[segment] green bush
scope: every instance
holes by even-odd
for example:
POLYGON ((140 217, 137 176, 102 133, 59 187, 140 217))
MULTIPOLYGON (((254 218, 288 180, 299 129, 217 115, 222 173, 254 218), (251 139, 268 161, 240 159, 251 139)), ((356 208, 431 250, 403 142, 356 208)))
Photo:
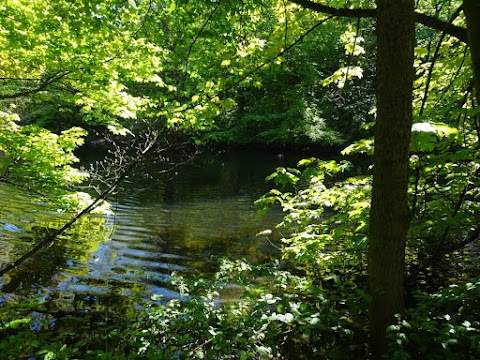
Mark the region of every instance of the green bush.
POLYGON ((469 282, 451 285, 431 294, 420 292, 416 294, 417 305, 409 309, 404 318, 399 318, 398 324, 392 325, 389 329, 392 347, 392 359, 480 359, 480 280, 475 282, 469 282))

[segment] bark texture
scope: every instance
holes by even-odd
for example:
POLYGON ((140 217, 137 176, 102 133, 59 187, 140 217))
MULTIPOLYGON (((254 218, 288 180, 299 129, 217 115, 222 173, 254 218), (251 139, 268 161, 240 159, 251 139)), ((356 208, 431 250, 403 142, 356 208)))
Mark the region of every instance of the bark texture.
POLYGON ((409 148, 412 118, 413 51, 414 47, 414 0, 377 0, 377 64, 376 83, 377 117, 375 135, 374 165, 368 261, 369 280, 372 297, 370 312, 370 322, 372 353, 372 358, 378 359, 387 351, 385 335, 387 326, 395 322, 394 314, 403 312, 404 300, 403 280, 406 237, 408 226, 408 208, 407 199, 409 148))
POLYGON ((474 75, 474 86, 477 102, 477 106, 480 105, 480 0, 463 0, 463 8, 466 18, 467 26, 468 42, 470 46, 472 68, 474 75))

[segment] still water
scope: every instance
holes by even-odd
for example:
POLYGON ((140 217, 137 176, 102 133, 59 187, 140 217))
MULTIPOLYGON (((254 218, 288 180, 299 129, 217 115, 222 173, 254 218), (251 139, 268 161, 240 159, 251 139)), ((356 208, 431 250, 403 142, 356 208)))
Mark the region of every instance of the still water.
MULTIPOLYGON (((277 167, 294 165, 302 156, 298 154, 281 154, 277 152, 241 151, 230 151, 220 153, 199 155, 191 162, 176 169, 176 176, 161 174, 153 163, 126 180, 121 191, 109 199, 115 214, 107 217, 91 215, 79 222, 74 229, 60 237, 50 248, 43 251, 15 271, 0 279, 1 293, 25 294, 35 292, 59 293, 63 296, 101 296, 107 294, 127 295, 156 293, 169 297, 179 296, 169 282, 172 272, 207 274, 215 271, 219 257, 244 258, 252 262, 263 262, 279 251, 264 237, 255 236, 257 232, 274 226, 282 218, 278 208, 261 217, 257 216, 253 202, 269 189, 265 177, 277 167)), ((34 244, 36 235, 47 227, 58 228, 72 215, 50 211, 40 204, 32 202, 31 197, 5 185, 0 185, 0 193, 2 205, 0 209, 0 263, 12 262, 34 244)))

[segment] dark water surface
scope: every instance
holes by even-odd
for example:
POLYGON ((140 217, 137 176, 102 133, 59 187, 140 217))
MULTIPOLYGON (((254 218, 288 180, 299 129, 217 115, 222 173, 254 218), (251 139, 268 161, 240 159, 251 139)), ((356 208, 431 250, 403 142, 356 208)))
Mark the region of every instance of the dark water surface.
MULTIPOLYGON (((274 226, 280 219, 282 213, 275 211, 259 218, 252 203, 269 189, 265 177, 277 167, 294 165, 303 155, 297 154, 280 154, 276 152, 248 151, 230 151, 221 153, 200 155, 192 162, 177 168, 176 176, 158 174, 158 168, 153 164, 127 179, 121 192, 110 199, 115 216, 92 216, 82 220, 71 232, 61 236, 52 246, 21 266, 21 271, 15 271, 0 279, 1 292, 21 294, 36 292, 59 293, 64 297, 91 296, 110 294, 126 295, 155 293, 170 297, 179 296, 169 283, 171 272, 194 273, 210 273, 215 271, 219 256, 225 256, 235 259, 243 258, 255 262, 264 261, 277 251, 265 237, 256 237, 257 232, 274 226)), ((59 228, 72 215, 47 210, 43 205, 33 203, 31 197, 4 185, 0 185, 0 263, 6 263, 14 260, 34 244, 36 235, 47 227, 59 228)))

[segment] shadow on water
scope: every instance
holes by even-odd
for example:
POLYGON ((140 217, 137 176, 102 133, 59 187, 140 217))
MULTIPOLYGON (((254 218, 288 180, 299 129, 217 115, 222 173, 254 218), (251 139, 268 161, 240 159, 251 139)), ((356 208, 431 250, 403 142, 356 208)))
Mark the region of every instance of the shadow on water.
MULTIPOLYGON (((264 178, 278 166, 293 166, 302 156, 298 154, 280 154, 272 152, 246 151, 232 151, 213 154, 203 154, 190 163, 177 168, 175 176, 160 174, 154 162, 126 179, 121 192, 110 199, 115 215, 111 217, 90 216, 84 219, 69 232, 60 237, 50 248, 42 252, 0 281, 4 293, 24 293, 33 292, 54 293, 86 299, 112 295, 159 294, 169 298, 180 296, 169 283, 172 272, 209 274, 215 271, 219 257, 243 258, 256 263, 267 260, 278 251, 265 238, 257 237, 256 232, 272 227, 281 219, 281 211, 274 211, 262 217, 257 217, 253 202, 269 189, 264 178)), ((0 210, 0 262, 6 263, 14 260, 35 243, 39 230, 49 227, 58 228, 68 219, 68 215, 51 212, 40 205, 31 203, 30 198, 14 191, 3 184, 0 188, 3 205, 0 210)))

